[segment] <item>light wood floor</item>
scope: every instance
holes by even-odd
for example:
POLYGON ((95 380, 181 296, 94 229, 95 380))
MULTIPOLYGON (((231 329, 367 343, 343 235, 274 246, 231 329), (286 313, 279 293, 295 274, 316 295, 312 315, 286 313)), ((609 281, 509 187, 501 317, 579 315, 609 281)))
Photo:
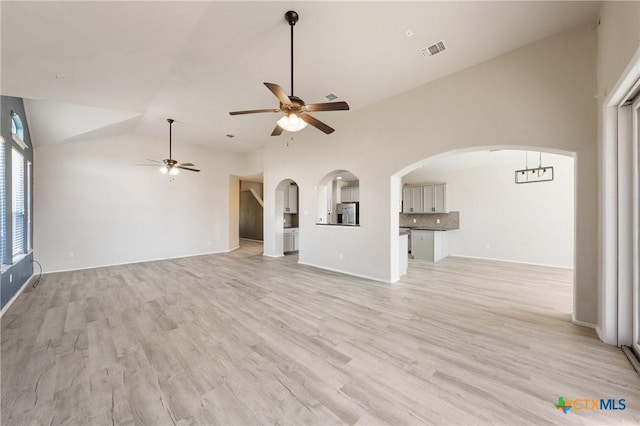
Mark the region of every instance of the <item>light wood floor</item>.
POLYGON ((242 248, 232 253, 45 275, 38 288, 25 291, 1 320, 1 425, 226 424, 465 424, 640 424, 640 380, 619 349, 600 343, 593 330, 571 325, 571 271, 451 257, 436 264, 411 260, 409 274, 393 286, 297 265, 295 255, 277 259, 262 257, 260 244, 244 242, 242 248), (625 411, 570 411, 566 414, 553 407, 560 395, 567 400, 581 398, 625 398, 625 411))

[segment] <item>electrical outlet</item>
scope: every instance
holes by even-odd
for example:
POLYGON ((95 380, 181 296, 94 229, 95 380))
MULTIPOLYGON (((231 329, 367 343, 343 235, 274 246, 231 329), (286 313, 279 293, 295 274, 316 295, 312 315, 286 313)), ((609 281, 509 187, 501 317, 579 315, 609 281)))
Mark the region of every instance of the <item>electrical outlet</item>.
POLYGON ((12 283, 12 274, 10 274, 9 277, 9 282, 12 283))
POLYGON ((74 253, 73 251, 69 251, 68 253, 68 257, 70 258, 74 258, 74 253))
POLYGON ((440 224, 440 220, 438 217, 436 220, 437 225, 438 224, 440 224))
POLYGON ((339 259, 341 260, 343 258, 343 254, 341 253, 339 253, 339 259))
POLYGON ((416 223, 417 221, 418 220, 414 218, 413 221, 413 223, 416 223))

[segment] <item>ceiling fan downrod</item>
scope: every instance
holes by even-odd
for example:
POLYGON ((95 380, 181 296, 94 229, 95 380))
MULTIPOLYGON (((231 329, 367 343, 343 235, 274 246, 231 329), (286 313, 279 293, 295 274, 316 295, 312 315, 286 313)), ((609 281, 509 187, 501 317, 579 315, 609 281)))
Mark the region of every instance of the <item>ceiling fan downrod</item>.
POLYGON ((299 19, 299 15, 294 11, 287 11, 285 14, 285 18, 290 26, 290 48, 291 70, 291 96, 294 96, 294 27, 296 23, 297 23, 299 19))
POLYGON ((170 125, 169 138, 169 159, 172 159, 172 125, 174 121, 173 119, 169 118, 167 120, 170 125))

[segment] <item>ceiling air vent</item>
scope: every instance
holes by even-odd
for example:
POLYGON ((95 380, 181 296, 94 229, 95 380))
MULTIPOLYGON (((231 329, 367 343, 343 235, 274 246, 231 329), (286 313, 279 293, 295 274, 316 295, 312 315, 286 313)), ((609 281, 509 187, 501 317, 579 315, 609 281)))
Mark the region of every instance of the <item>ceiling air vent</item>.
POLYGON ((325 99, 329 101, 332 101, 338 98, 338 96, 337 95, 333 93, 328 93, 330 94, 325 95, 325 99))
POLYGON ((446 50, 446 48, 442 40, 432 45, 422 49, 421 50, 422 55, 426 57, 428 56, 432 56, 446 50))

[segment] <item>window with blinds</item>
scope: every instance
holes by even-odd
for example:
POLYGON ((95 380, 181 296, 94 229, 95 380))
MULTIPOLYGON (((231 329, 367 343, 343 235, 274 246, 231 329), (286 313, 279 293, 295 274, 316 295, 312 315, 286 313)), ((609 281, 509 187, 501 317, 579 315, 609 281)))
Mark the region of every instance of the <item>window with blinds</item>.
POLYGON ((6 228, 6 178, 5 143, 4 139, 0 138, 0 237, 0 264, 7 264, 6 247, 6 235, 7 237, 6 228))
POLYGON ((32 165, 31 161, 27 161, 27 168, 26 191, 26 213, 27 217, 26 224, 26 232, 27 236, 26 240, 27 252, 31 251, 33 247, 32 230, 32 196, 31 192, 32 188, 32 165))
POLYGON ((19 255, 25 253, 25 178, 25 165, 24 156, 14 148, 12 151, 12 208, 13 230, 12 253, 13 256, 19 255))

